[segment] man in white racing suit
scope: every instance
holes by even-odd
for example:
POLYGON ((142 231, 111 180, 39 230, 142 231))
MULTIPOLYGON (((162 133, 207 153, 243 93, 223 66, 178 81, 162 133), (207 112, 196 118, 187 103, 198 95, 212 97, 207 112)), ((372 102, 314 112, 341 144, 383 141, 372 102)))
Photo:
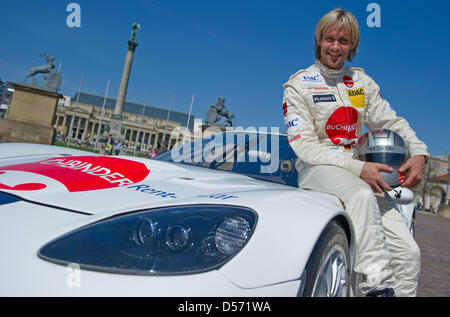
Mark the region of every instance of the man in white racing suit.
POLYGON ((420 251, 401 216, 393 204, 383 198, 383 190, 393 190, 381 177, 380 171, 393 172, 392 168, 386 165, 360 161, 353 158, 352 147, 363 133, 363 123, 371 130, 382 128, 391 130, 399 134, 404 140, 409 149, 410 158, 399 168, 399 172, 408 172, 409 176, 401 186, 415 187, 421 180, 425 163, 429 156, 426 145, 418 139, 406 120, 397 116, 387 101, 381 97, 378 85, 360 68, 344 67, 345 59, 351 61, 355 55, 359 40, 359 31, 357 21, 351 13, 340 9, 335 9, 323 17, 319 22, 316 29, 316 62, 308 68, 297 72, 284 84, 283 111, 290 145, 298 157, 296 165, 299 175, 299 187, 333 194, 340 198, 354 225, 356 237, 356 256, 354 270, 362 278, 359 287, 363 294, 370 296, 401 296, 416 296, 420 266, 420 251))

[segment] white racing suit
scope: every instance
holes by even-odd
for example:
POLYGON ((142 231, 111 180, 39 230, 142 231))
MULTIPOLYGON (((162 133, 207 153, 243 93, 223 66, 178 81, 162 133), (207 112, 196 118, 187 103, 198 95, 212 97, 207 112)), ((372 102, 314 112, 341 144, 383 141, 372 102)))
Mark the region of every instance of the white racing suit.
POLYGON ((299 187, 333 194, 340 199, 353 222, 356 236, 356 256, 354 270, 362 278, 358 288, 365 294, 371 291, 389 287, 393 287, 397 296, 415 296, 420 268, 420 250, 410 233, 400 214, 395 208, 395 204, 374 193, 369 185, 360 178, 364 162, 353 159, 352 146, 363 133, 363 123, 371 130, 382 128, 389 129, 399 134, 404 140, 412 156, 419 155, 429 156, 426 145, 418 139, 406 120, 396 115, 387 101, 381 97, 378 86, 361 68, 345 67, 339 70, 330 70, 317 60, 313 65, 292 75, 288 82, 284 84, 283 111, 290 145, 298 157, 296 164, 299 176, 299 187))

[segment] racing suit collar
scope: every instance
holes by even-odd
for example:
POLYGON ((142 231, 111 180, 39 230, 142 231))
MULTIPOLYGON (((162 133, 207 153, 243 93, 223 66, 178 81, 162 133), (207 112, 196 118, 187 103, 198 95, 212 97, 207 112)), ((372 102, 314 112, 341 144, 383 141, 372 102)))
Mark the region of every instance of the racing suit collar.
POLYGON ((328 78, 333 78, 342 77, 344 73, 345 69, 345 66, 337 70, 333 69, 331 69, 322 64, 319 60, 316 60, 314 64, 318 67, 322 75, 328 78))

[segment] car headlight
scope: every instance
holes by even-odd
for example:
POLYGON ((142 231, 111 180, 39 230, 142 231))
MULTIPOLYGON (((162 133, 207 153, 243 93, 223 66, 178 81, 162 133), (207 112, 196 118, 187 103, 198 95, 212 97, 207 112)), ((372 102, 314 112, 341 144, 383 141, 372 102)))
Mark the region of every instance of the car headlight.
POLYGON ((65 265, 76 262, 83 269, 125 274, 164 275, 198 273, 218 268, 229 260, 243 248, 250 238, 255 228, 256 222, 256 214, 251 209, 233 206, 215 205, 192 205, 160 208, 121 215, 98 222, 76 230, 54 240, 42 247, 38 254, 42 259, 65 265))

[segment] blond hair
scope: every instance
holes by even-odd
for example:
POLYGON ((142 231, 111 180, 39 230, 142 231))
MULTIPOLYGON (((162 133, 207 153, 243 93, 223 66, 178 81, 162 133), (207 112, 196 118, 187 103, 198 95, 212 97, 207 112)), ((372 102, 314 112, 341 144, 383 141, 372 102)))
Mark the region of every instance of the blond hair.
POLYGON ((316 58, 320 60, 321 54, 321 49, 319 43, 321 42, 324 32, 330 27, 337 27, 339 30, 344 29, 348 29, 351 34, 351 40, 354 47, 351 51, 347 59, 350 61, 356 56, 357 48, 360 40, 360 36, 358 23, 356 19, 352 13, 348 11, 345 11, 339 8, 337 8, 329 12, 320 19, 317 25, 315 33, 315 54, 316 58))

